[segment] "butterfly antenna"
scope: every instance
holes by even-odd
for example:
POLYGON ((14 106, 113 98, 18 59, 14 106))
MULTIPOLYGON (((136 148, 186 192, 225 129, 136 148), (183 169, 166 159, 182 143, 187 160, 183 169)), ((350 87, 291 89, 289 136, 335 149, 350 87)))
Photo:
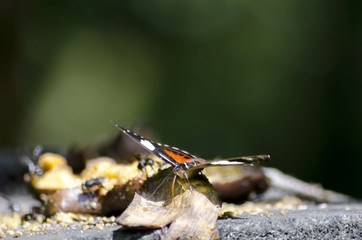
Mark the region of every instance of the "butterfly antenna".
POLYGON ((118 129, 119 125, 112 120, 110 120, 111 124, 117 127, 118 129))
POLYGON ((168 174, 162 181, 158 186, 153 192, 150 197, 151 199, 157 191, 161 186, 168 178, 173 171, 170 171, 168 174))

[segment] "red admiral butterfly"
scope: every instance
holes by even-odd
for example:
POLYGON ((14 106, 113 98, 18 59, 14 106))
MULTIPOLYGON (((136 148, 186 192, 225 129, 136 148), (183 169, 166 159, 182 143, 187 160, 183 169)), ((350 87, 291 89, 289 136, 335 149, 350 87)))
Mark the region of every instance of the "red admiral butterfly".
POLYGON ((174 173, 176 174, 174 178, 174 183, 177 175, 188 180, 188 172, 190 175, 191 171, 200 170, 206 167, 215 166, 226 166, 237 165, 252 164, 256 163, 260 161, 270 161, 270 155, 263 155, 247 156, 232 158, 221 160, 207 161, 203 159, 197 157, 181 149, 164 144, 158 143, 147 139, 131 131, 121 127, 117 124, 113 124, 124 133, 151 153, 160 158, 167 163, 174 167, 174 173))

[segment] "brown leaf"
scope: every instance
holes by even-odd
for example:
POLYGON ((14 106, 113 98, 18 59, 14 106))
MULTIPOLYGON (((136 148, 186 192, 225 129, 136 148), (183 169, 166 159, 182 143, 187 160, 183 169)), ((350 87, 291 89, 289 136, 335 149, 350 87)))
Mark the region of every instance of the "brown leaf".
POLYGON ((192 186, 192 190, 190 190, 189 182, 184 179, 177 179, 175 186, 175 197, 173 200, 171 195, 172 182, 174 175, 171 168, 162 171, 150 179, 144 184, 139 193, 136 193, 132 202, 121 216, 117 220, 120 224, 128 227, 145 229, 156 228, 161 228, 171 224, 169 228, 162 237, 169 239, 177 239, 194 238, 209 239, 216 238, 218 234, 216 223, 221 204, 216 191, 204 175, 198 174, 189 179, 192 186))
POLYGON ((242 165, 240 166, 228 166, 208 168, 205 169, 205 174, 208 178, 210 182, 217 190, 222 201, 231 202, 239 202, 244 201, 250 198, 251 196, 262 193, 268 188, 268 180, 261 169, 262 168, 248 166, 246 165, 242 165))
POLYGON ((101 212, 103 198, 96 194, 90 193, 83 193, 82 189, 76 188, 72 188, 70 189, 66 189, 59 191, 54 192, 54 193, 47 196, 46 208, 46 212, 48 215, 52 215, 57 212, 61 211, 62 212, 85 213, 96 214, 100 214, 101 212))

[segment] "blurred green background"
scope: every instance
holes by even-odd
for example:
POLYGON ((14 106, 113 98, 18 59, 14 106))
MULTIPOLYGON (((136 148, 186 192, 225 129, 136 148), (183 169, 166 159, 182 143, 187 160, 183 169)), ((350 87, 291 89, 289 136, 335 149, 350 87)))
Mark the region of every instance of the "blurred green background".
POLYGON ((207 159, 266 153, 272 154, 272 162, 266 164, 307 181, 320 183, 330 189, 361 197, 362 169, 362 10, 360 1, 295 1, 207 0, 89 1, 4 0, 0 4, 1 43, 0 136, 0 147, 4 148, 41 143, 61 148, 100 142, 117 134, 117 129, 109 123, 113 120, 126 128, 138 123, 146 123, 155 130, 163 142, 180 147, 207 159))

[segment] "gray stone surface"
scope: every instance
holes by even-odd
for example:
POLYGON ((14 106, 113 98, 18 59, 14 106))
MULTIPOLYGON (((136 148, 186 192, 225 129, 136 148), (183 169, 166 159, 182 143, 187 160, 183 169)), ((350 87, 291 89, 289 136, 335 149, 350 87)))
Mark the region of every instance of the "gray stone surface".
POLYGON ((222 239, 362 239, 362 204, 355 204, 353 205, 329 205, 325 208, 323 207, 327 205, 319 205, 324 208, 314 207, 304 210, 298 210, 288 211, 284 216, 278 211, 272 211, 273 216, 266 215, 262 216, 258 215, 254 216, 242 216, 238 219, 227 219, 218 221, 218 227, 220 230, 220 235, 222 239))
MULTIPOLYGON (((269 214, 257 215, 249 215, 245 214, 241 215, 236 218, 223 219, 219 219, 217 223, 221 239, 362 239, 362 204, 359 203, 355 204, 342 204, 338 205, 334 204, 325 204, 310 206, 306 209, 300 210, 290 210, 283 213, 279 210, 270 211, 269 214)), ((84 230, 79 226, 73 225, 68 227, 52 226, 47 232, 24 232, 23 236, 18 237, 18 239, 145 239, 160 239, 161 230, 149 231, 141 231, 125 230, 119 226, 105 227, 102 231, 96 227, 92 229, 84 230)), ((8 239, 14 239, 9 236, 8 239)))

